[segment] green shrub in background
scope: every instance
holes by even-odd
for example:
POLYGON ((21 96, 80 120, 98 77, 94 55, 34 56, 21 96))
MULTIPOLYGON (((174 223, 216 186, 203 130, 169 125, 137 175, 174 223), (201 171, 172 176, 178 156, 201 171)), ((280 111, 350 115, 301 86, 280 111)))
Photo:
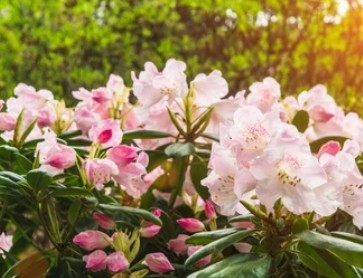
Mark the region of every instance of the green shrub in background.
POLYGON ((110 72, 121 74, 130 86, 130 70, 140 71, 145 61, 150 60, 161 66, 169 56, 187 61, 190 75, 219 68, 231 85, 231 94, 246 87, 254 81, 271 75, 280 82, 285 95, 297 93, 318 83, 323 83, 345 108, 358 111, 362 109, 363 67, 363 7, 356 1, 349 1, 347 12, 341 13, 343 0, 143 0, 1 0, 0 5, 0 97, 5 97, 12 94, 13 89, 18 82, 28 83, 38 88, 48 88, 59 96, 67 97, 74 90, 82 86, 89 89, 104 85, 110 72))

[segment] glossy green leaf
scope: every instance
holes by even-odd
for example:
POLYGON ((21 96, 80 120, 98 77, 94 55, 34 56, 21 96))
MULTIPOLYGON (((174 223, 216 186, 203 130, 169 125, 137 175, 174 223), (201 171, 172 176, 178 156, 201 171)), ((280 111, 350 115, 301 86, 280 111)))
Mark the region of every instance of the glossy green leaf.
POLYGON ((229 257, 192 274, 187 277, 190 278, 244 278, 242 277, 251 278, 263 278, 268 277, 269 272, 271 263, 271 258, 267 254, 251 253, 244 254, 237 254, 229 257))
POLYGON ((350 241, 326 235, 311 231, 305 231, 296 235, 298 238, 309 245, 320 249, 327 250, 333 253, 337 256, 342 260, 348 263, 361 268, 363 267, 363 245, 350 241))
POLYGON ((22 146, 24 143, 26 139, 34 128, 36 124, 38 119, 37 118, 33 120, 26 129, 21 136, 18 143, 18 146, 22 146))
POLYGON ((250 214, 244 214, 246 215, 241 215, 234 217, 230 218, 229 221, 230 223, 241 222, 251 222, 255 220, 257 220, 257 219, 254 215, 250 214))
POLYGON ((190 173, 191 179, 195 189, 200 196, 205 200, 207 200, 208 199, 210 195, 207 187, 206 187, 201 184, 201 180, 207 177, 208 172, 207 161, 203 162, 199 157, 195 156, 194 155, 190 168, 190 173))
POLYGON ((92 192, 89 191, 89 189, 78 187, 66 187, 68 188, 63 188, 55 189, 50 195, 54 197, 73 197, 84 196, 88 196, 92 197, 93 196, 92 192))
POLYGON ((21 174, 25 174, 32 169, 32 163, 28 158, 21 154, 17 152, 15 152, 13 156, 16 163, 15 167, 18 173, 19 172, 21 174))
POLYGON ((47 174, 46 172, 39 170, 36 169, 29 172, 26 177, 28 184, 30 185, 37 191, 44 189, 49 185, 52 183, 52 177, 47 174))
POLYGON ((191 235, 186 241, 186 243, 190 244, 199 245, 205 245, 210 243, 216 240, 235 233, 240 230, 233 228, 229 228, 227 229, 218 230, 214 231, 202 232, 191 235))
POLYGON ((344 232, 331 232, 331 235, 335 237, 347 240, 353 242, 363 245, 363 236, 358 235, 344 232))
POLYGON ((297 247, 298 255, 300 261, 306 266, 310 269, 316 272, 325 277, 334 278, 348 277, 353 278, 361 278, 356 273, 355 268, 348 264, 344 262, 332 253, 326 250, 315 248, 303 242, 300 242, 297 247))
POLYGON ((304 132, 308 127, 309 123, 309 116, 308 112, 304 110, 299 110, 301 111, 298 111, 292 121, 292 124, 297 127, 297 128, 300 132, 304 132))
POLYGON ((171 157, 185 156, 193 154, 195 150, 193 145, 190 143, 176 143, 169 145, 165 150, 165 154, 171 157))
POLYGON ((172 136, 171 134, 164 132, 153 130, 133 130, 131 131, 125 131, 123 134, 123 139, 147 139, 152 139, 167 138, 172 136))
POLYGON ((77 219, 80 211, 82 207, 82 203, 79 199, 75 199, 72 203, 68 210, 68 214, 67 216, 70 224, 73 225, 77 219))
POLYGON ((80 130, 74 130, 76 131, 71 131, 63 133, 59 135, 58 134, 58 138, 65 140, 68 139, 80 136, 82 135, 82 131, 80 130))
POLYGON ((237 242, 238 242, 254 233, 256 231, 253 229, 249 230, 242 230, 224 237, 216 240, 204 246, 191 255, 185 262, 185 266, 189 266, 208 255, 212 253, 215 253, 220 251, 232 245, 237 242))
POLYGON ((306 230, 309 230, 309 225, 307 220, 302 218, 298 218, 294 220, 292 227, 292 231, 295 235, 296 234, 300 233, 306 230))
POLYGON ((156 216, 150 212, 146 210, 137 208, 123 206, 108 204, 100 204, 99 206, 105 210, 116 211, 122 212, 126 214, 137 216, 143 219, 151 222, 157 225, 162 225, 162 221, 156 216))

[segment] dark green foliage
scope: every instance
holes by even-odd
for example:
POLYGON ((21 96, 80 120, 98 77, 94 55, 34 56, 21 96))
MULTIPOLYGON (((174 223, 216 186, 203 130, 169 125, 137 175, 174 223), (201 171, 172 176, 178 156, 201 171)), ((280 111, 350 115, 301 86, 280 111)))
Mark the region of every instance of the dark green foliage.
POLYGON ((188 0, 56 0, 52 1, 30 0, 1 0, 0 8, 0 94, 2 98, 10 95, 18 82, 24 82, 39 88, 48 88, 59 97, 64 96, 71 103, 71 91, 83 86, 88 89, 105 85, 109 73, 116 73, 123 76, 127 85, 131 86, 130 70, 140 71, 147 60, 154 61, 160 68, 170 56, 187 61, 189 77, 203 71, 207 72, 217 68, 221 70, 229 83, 232 94, 267 76, 273 76, 280 82, 285 95, 295 94, 318 83, 323 83, 345 108, 359 111, 361 89, 363 85, 362 69, 363 65, 362 37, 360 33, 363 23, 362 19, 363 7, 356 1, 352 1, 346 14, 339 18, 337 0, 317 0, 268 0, 206 0, 202 1, 188 0))

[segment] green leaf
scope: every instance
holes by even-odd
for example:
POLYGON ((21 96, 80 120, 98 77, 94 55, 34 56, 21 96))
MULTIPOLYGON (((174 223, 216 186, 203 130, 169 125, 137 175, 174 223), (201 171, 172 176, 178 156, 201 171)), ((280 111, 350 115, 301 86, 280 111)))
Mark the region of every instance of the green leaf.
POLYGON ((305 231, 296 235, 299 239, 311 246, 324 250, 327 250, 333 253, 337 256, 342 260, 352 265, 362 268, 363 266, 363 245, 343 239, 337 238, 331 236, 320 234, 316 232, 310 231, 305 231))
POLYGON ((186 241, 186 243, 190 244, 199 245, 205 245, 210 243, 216 240, 235 233, 240 230, 233 228, 229 228, 227 229, 218 230, 214 231, 202 232, 191 235, 186 241))
POLYGON ((50 195, 54 197, 73 197, 84 196, 88 196, 92 197, 94 195, 88 189, 79 187, 70 187, 66 188, 63 188, 55 189, 50 195))
POLYGON ((18 146, 22 146, 24 143, 26 139, 34 128, 34 127, 36 124, 38 119, 36 119, 38 118, 34 119, 26 129, 22 135, 18 143, 18 146))
POLYGON ((201 135, 200 133, 200 136, 214 141, 219 143, 220 142, 219 138, 215 135, 206 133, 202 133, 201 135))
POLYGON ((246 222, 251 222, 255 220, 257 220, 257 218, 252 214, 244 214, 246 215, 242 215, 230 218, 229 221, 231 223, 239 222, 243 222, 248 221, 246 222))
POLYGON ((134 130, 130 131, 125 131, 123 134, 123 139, 127 140, 134 139, 150 139, 167 138, 172 136, 171 134, 164 132, 153 130, 134 130))
POLYGON ((292 121, 292 124, 298 128, 299 132, 303 132, 308 128, 309 122, 309 116, 308 112, 304 110, 299 110, 301 111, 298 111, 292 121))
POLYGON ((65 141, 68 143, 66 144, 73 147, 77 147, 90 146, 92 143, 92 141, 84 139, 70 139, 65 141))
POLYGON ((200 196, 205 200, 207 200, 208 199, 210 195, 207 187, 206 187, 201 184, 201 180, 207 177, 208 171, 207 162, 203 162, 199 157, 195 156, 194 155, 190 168, 190 173, 191 179, 195 189, 200 196))
POLYGON ((249 230, 245 230, 239 231, 230 235, 228 235, 204 246, 200 249, 194 253, 185 261, 185 265, 186 267, 191 265, 201 259, 209 255, 209 254, 218 252, 232 245, 237 242, 238 242, 254 233, 256 231, 253 229, 249 230))
POLYGON ((47 174, 46 172, 36 169, 29 172, 26 177, 28 184, 30 185, 37 191, 45 189, 49 185, 52 183, 52 177, 47 174))
POLYGON ((25 109, 22 109, 22 110, 18 116, 15 129, 14 131, 13 140, 14 144, 17 145, 20 139, 20 135, 21 127, 23 121, 24 113, 25 109))
POLYGON ((268 276, 270 268, 271 263, 271 259, 267 254, 251 253, 244 254, 236 254, 216 263, 205 268, 188 276, 188 278, 240 278, 244 277, 249 278, 264 278, 268 276))
POLYGON ((331 232, 331 235, 335 237, 347 240, 353 242, 363 245, 363 236, 358 235, 349 233, 341 232, 331 232))
POLYGON ((58 138, 65 140, 68 139, 80 136, 82 135, 82 131, 80 130, 76 130, 74 131, 66 132, 59 135, 58 134, 58 138))
POLYGON ((330 136, 332 137, 327 137, 321 138, 310 143, 310 148, 313 153, 318 153, 319 150, 321 146, 330 141, 336 141, 340 143, 341 147, 345 144, 343 143, 349 138, 336 136, 330 136))
POLYGON ((307 220, 306 219, 298 218, 293 222, 292 228, 292 232, 295 234, 301 233, 302 232, 306 230, 309 230, 309 225, 307 220))
POLYGON ((181 143, 177 142, 179 143, 174 143, 168 146, 165 150, 165 154, 171 157, 185 156, 193 154, 195 150, 193 145, 190 143, 189 142, 185 143, 181 143))
POLYGON ((150 212, 146 210, 137 208, 123 206, 108 204, 100 204, 99 206, 104 209, 106 210, 119 211, 128 214, 136 216, 160 226, 162 226, 162 221, 156 216, 150 212))
POLYGON ((82 207, 82 203, 79 199, 75 199, 72 203, 68 211, 68 215, 67 216, 70 224, 73 225, 76 221, 78 217, 80 211, 82 207))
POLYGON ((354 268, 350 265, 346 263, 341 260, 336 256, 330 252, 326 250, 315 248, 303 242, 299 242, 297 249, 298 253, 297 254, 300 260, 305 266, 321 275, 325 277, 334 278, 349 277, 353 278, 355 277, 359 278, 360 276, 356 275, 354 268))
POLYGON ((15 152, 14 155, 14 159, 16 163, 16 168, 20 174, 25 174, 32 169, 32 163, 28 158, 21 154, 17 152, 15 152))

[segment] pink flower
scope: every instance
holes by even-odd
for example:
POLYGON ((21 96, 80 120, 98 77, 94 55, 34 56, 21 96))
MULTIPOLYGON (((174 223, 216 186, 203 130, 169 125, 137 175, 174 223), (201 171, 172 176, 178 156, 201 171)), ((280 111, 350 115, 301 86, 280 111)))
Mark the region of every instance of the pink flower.
POLYGON ((256 193, 262 204, 271 209, 276 201, 281 198, 282 202, 288 210, 296 214, 300 214, 314 210, 314 203, 315 195, 313 190, 318 187, 324 184, 327 180, 326 174, 319 164, 317 158, 311 154, 309 144, 302 138, 297 130, 294 126, 287 125, 275 135, 270 144, 259 157, 252 162, 249 170, 256 180, 256 193))
POLYGON ((244 106, 238 109, 234 114, 234 124, 223 134, 221 134, 221 144, 231 149, 241 165, 247 166, 251 160, 261 153, 262 150, 269 144, 272 135, 282 124, 279 117, 279 111, 275 110, 265 114, 255 107, 251 106, 244 106))
POLYGON ((35 155, 39 154, 39 160, 40 164, 44 165, 48 165, 55 168, 60 169, 66 169, 74 165, 76 158, 76 153, 74 149, 65 145, 59 144, 56 139, 56 135, 48 130, 44 136, 45 140, 44 142, 38 143, 35 155))
MULTIPOLYGON (((118 165, 119 174, 114 177, 115 179, 127 193, 129 195, 135 198, 140 198, 142 194, 147 191, 147 187, 143 178, 146 173, 146 167, 148 163, 148 158, 147 153, 141 152, 136 159, 136 161, 128 164, 126 166, 122 166, 122 164, 118 165)), ((119 161, 119 158, 115 159, 119 161)))
POLYGON ((102 250, 97 250, 85 256, 83 256, 83 261, 86 262, 86 268, 94 272, 98 271, 103 270, 106 268, 107 262, 107 254, 102 250))
POLYGON ((322 85, 316 85, 308 92, 302 92, 298 97, 298 102, 301 108, 307 110, 309 114, 310 118, 316 122, 326 122, 330 120, 335 114, 337 109, 337 105, 332 97, 328 95, 326 88, 322 85))
POLYGON ((112 92, 121 93, 123 92, 125 88, 123 78, 119 76, 114 74, 110 74, 109 79, 106 86, 109 91, 112 92))
MULTIPOLYGON (((150 238, 158 234, 162 227, 151 222, 143 220, 141 223, 141 227, 140 232, 142 237, 150 238)), ((161 211, 160 209, 156 209, 151 212, 156 216, 159 217, 161 216, 161 211)))
POLYGON ((100 104, 102 104, 111 100, 112 98, 112 92, 108 90, 104 87, 100 87, 100 88, 93 90, 92 91, 92 100, 100 104))
POLYGON ((156 253, 151 253, 145 256, 145 260, 144 262, 148 267, 151 271, 158 273, 163 273, 168 272, 174 270, 174 268, 171 264, 167 258, 163 253, 158 252, 156 253))
POLYGON ((120 128, 120 122, 116 120, 106 119, 108 120, 103 120, 95 124, 89 131, 89 136, 91 140, 95 143, 101 144, 104 148, 113 147, 118 145, 121 143, 123 134, 120 128))
POLYGON ((89 182, 93 184, 97 190, 102 190, 104 186, 104 184, 108 183, 111 179, 112 176, 115 175, 119 174, 119 171, 116 165, 112 160, 106 158, 104 159, 94 159, 90 160, 90 159, 86 160, 84 167, 89 182))
POLYGON ((319 159, 324 153, 327 153, 334 156, 339 152, 341 148, 339 142, 334 141, 330 141, 321 146, 317 155, 319 159))
POLYGON ((201 231, 205 230, 204 224, 202 222, 197 219, 193 218, 180 218, 182 219, 178 219, 177 222, 182 228, 188 232, 193 233, 201 232, 201 231))
POLYGON ((37 123, 40 128, 49 127, 53 125, 55 121, 57 116, 55 110, 54 112, 54 108, 51 106, 44 106, 43 108, 39 110, 37 123))
POLYGON ((228 85, 226 80, 222 76, 222 72, 215 70, 208 75, 202 74, 198 74, 195 78, 191 83, 191 85, 194 90, 195 102, 197 106, 203 106, 207 107, 221 100, 228 92, 228 85))
POLYGON ((205 211, 204 209, 205 214, 208 219, 212 219, 216 218, 216 213, 213 203, 208 200, 206 200, 205 203, 205 211))
POLYGON ((169 241, 167 245, 168 245, 168 249, 169 249, 178 255, 183 255, 187 254, 188 247, 186 243, 186 239, 190 236, 183 234, 179 234, 177 238, 170 240, 169 241))
POLYGON ((44 106, 47 102, 52 100, 54 99, 53 95, 50 91, 46 90, 40 90, 36 92, 35 88, 22 83, 21 83, 17 85, 17 86, 14 90, 14 94, 18 97, 17 99, 21 105, 29 110, 38 110, 44 106))
MULTIPOLYGON (((204 267, 210 263, 212 258, 212 255, 208 255, 194 263, 194 266, 199 267, 204 267)), ((187 253, 189 257, 204 246, 190 246, 189 245, 187 253)))
POLYGON ((255 180, 247 170, 238 167, 238 163, 233 152, 229 149, 224 148, 217 144, 213 144, 211 157, 209 162, 209 166, 212 170, 206 178, 201 181, 202 185, 207 186, 212 200, 219 208, 218 213, 225 215, 234 215, 236 212, 243 213, 247 212, 240 202, 244 194, 254 189, 255 184, 255 180), (243 186, 241 186, 240 180, 243 180, 243 186))
POLYGON ((0 112, 0 131, 11 131, 15 129, 17 120, 15 117, 8 113, 2 112, 0 112))
POLYGON ((102 213, 94 212, 93 215, 93 217, 97 222, 100 227, 106 230, 110 230, 114 229, 115 225, 115 223, 112 219, 111 217, 107 216, 107 215, 102 213))
POLYGON ((100 121, 101 121, 101 117, 99 114, 92 110, 92 107, 86 103, 82 103, 82 104, 77 105, 74 115, 74 121, 79 129, 85 134, 89 131, 94 124, 100 121))
POLYGON ((4 232, 0 234, 0 254, 4 253, 2 252, 5 251, 9 251, 12 246, 12 236, 6 236, 6 235, 4 232))
POLYGON ((87 230, 76 235, 73 239, 73 243, 88 251, 91 251, 95 249, 102 249, 108 246, 109 246, 111 239, 108 235, 99 231, 93 230, 87 230))
POLYGON ((260 109, 264 113, 270 111, 271 109, 277 102, 281 96, 280 85, 276 81, 276 80, 270 77, 266 77, 262 82, 256 82, 252 84, 249 88, 251 92, 246 98, 246 104, 255 106, 260 109))
POLYGON ((132 71, 133 87, 133 91, 141 104, 145 107, 149 107, 158 102, 164 98, 168 100, 169 103, 177 97, 184 97, 187 93, 188 89, 184 72, 186 68, 185 63, 174 59, 169 59, 166 64, 162 72, 159 72, 155 65, 149 61, 145 65, 145 71, 141 71, 138 80, 132 71))
POLYGON ((136 148, 125 145, 121 145, 112 148, 107 151, 107 157, 113 161, 119 166, 123 167, 132 162, 138 157, 137 153, 136 148))
POLYGON ((107 266, 109 271, 113 273, 118 273, 128 269, 128 268, 130 264, 123 253, 118 251, 119 252, 114 252, 110 255, 107 258, 107 266))

